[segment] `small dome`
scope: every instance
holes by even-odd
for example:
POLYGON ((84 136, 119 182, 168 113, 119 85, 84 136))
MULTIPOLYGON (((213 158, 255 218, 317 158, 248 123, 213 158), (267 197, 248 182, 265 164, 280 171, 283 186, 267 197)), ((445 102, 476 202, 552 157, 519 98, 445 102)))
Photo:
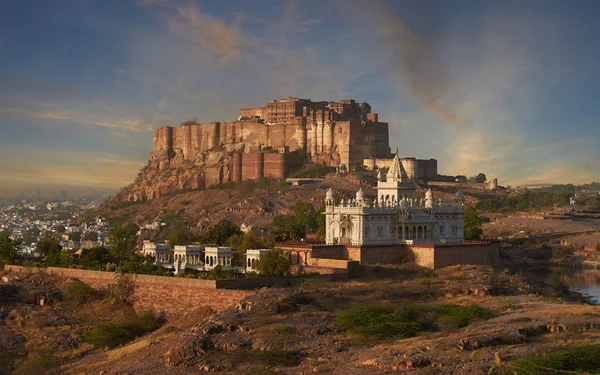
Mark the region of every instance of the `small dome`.
POLYGON ((455 199, 461 201, 465 200, 464 199, 464 193, 461 191, 457 191, 456 196, 455 194, 455 199))
POLYGON ((431 199, 433 198, 433 194, 431 190, 432 189, 428 189, 425 195, 425 198, 427 199, 431 199))
POLYGON ((363 200, 364 198, 364 194, 362 190, 362 188, 360 188, 358 192, 357 190, 356 196, 356 200, 363 200))
POLYGON ((334 194, 331 188, 329 188, 326 193, 326 199, 332 199, 334 198, 334 194))

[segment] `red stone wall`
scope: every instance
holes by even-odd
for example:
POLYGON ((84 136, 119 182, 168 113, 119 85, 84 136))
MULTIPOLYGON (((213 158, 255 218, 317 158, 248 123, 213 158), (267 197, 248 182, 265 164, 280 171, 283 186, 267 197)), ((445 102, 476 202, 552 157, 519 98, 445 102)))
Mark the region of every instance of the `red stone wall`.
MULTIPOLYGON (((167 317, 175 317, 191 311, 202 306, 208 306, 217 311, 221 310, 234 305, 241 299, 253 293, 254 291, 222 289, 227 286, 232 287, 231 283, 224 286, 218 285, 219 281, 145 275, 134 275, 135 287, 133 297, 133 303, 136 309, 140 311, 152 309, 158 312, 164 312, 167 317)), ((96 289, 105 289, 107 285, 116 283, 115 273, 106 272, 49 267, 45 269, 35 269, 17 266, 5 266, 5 270, 18 273, 43 271, 49 274, 78 279, 96 289)))

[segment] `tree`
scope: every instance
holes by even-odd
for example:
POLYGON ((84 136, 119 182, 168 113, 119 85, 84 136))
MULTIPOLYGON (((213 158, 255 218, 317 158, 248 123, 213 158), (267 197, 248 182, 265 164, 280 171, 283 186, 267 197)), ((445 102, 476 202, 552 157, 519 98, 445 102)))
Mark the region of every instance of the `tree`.
POLYGON ((79 232, 71 232, 69 235, 69 240, 78 241, 82 240, 81 239, 81 233, 79 232))
POLYGON ((248 249, 261 249, 267 247, 265 243, 258 232, 254 231, 250 231, 250 232, 238 235, 231 236, 227 242, 227 245, 235 250, 235 254, 234 261, 237 265, 243 263, 243 259, 244 255, 248 249))
POLYGON ((235 226, 231 222, 224 220, 214 225, 200 235, 200 242, 207 244, 215 244, 221 246, 232 236, 237 234, 241 234, 239 227, 235 226))
POLYGON ((316 233, 319 238, 324 238, 326 234, 326 216, 324 215, 325 209, 325 204, 323 201, 323 203, 317 214, 316 220, 317 224, 317 231, 316 233))
POLYGON ((271 230, 269 234, 269 238, 271 242, 283 242, 293 240, 297 240, 301 238, 304 234, 302 229, 297 225, 295 217, 290 215, 278 215, 273 218, 272 226, 271 230))
POLYGON ((474 181, 477 183, 483 183, 487 181, 487 178, 485 174, 483 173, 479 173, 476 177, 475 175, 474 181))
POLYGON ((29 245, 38 241, 38 238, 40 234, 40 229, 35 226, 23 232, 22 239, 23 239, 23 243, 29 245))
POLYGON ((193 236, 189 229, 178 222, 171 230, 168 236, 169 243, 173 246, 180 245, 186 245, 192 241, 193 236))
POLYGON ((93 269, 102 270, 107 261, 107 257, 109 256, 109 251, 105 246, 101 246, 88 249, 83 249, 80 257, 79 262, 84 268, 89 269, 93 269))
POLYGON ((468 207, 465 209, 464 222, 464 240, 479 240, 483 232, 482 227, 482 223, 481 219, 477 215, 475 209, 472 207, 468 207))
POLYGON ((87 231, 83 237, 84 240, 95 241, 99 240, 98 239, 98 233, 95 231, 89 231, 88 233, 87 231))
POLYGON ((314 207, 311 203, 303 201, 297 201, 294 207, 294 212, 296 225, 304 231, 304 234, 317 228, 316 213, 314 207))
POLYGON ((290 263, 289 258, 285 255, 283 251, 279 249, 275 249, 264 254, 257 263, 257 269, 262 275, 267 276, 279 276, 288 274, 290 269, 290 263))
POLYGON ((13 264, 17 261, 19 256, 17 248, 16 243, 7 236, 0 236, 0 262, 8 264, 13 264))
POLYGON ((51 232, 47 232, 41 240, 36 244, 35 254, 39 256, 45 257, 45 264, 48 266, 60 266, 63 262, 68 260, 66 259, 61 259, 62 247, 59 243, 57 238, 51 232))
POLYGON ((64 225, 63 225, 60 224, 55 227, 56 232, 60 234, 65 233, 66 229, 64 225))
POLYGON ((134 250, 136 239, 137 228, 133 225, 115 225, 107 234, 107 239, 110 246, 110 254, 117 258, 117 263, 120 264, 122 259, 128 257, 134 250))

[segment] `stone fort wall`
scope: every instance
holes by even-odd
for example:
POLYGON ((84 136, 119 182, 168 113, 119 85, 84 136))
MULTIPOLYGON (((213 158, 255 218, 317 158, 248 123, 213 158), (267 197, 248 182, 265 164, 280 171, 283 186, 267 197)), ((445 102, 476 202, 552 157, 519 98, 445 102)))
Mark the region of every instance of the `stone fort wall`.
POLYGON ((389 157, 388 123, 378 122, 378 114, 370 112, 372 108, 366 103, 356 103, 352 100, 337 102, 312 102, 306 99, 289 98, 278 101, 270 101, 265 108, 251 108, 241 109, 239 119, 231 122, 217 122, 201 124, 187 124, 180 127, 166 127, 155 130, 153 151, 153 155, 160 155, 165 152, 172 155, 181 154, 184 160, 197 160, 199 154, 216 150, 247 153, 259 150, 263 147, 271 147, 275 149, 285 147, 292 152, 297 151, 304 155, 310 155, 313 160, 336 166, 341 163, 347 166, 362 166, 364 158, 374 157, 378 158, 389 157))

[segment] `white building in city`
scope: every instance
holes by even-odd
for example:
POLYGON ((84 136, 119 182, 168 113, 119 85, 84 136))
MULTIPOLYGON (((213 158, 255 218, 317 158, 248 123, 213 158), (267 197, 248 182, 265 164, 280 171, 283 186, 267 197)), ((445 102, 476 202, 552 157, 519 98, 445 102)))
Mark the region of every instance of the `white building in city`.
POLYGON ((203 260, 204 258, 202 252, 204 250, 202 247, 195 245, 178 245, 174 247, 173 256, 173 263, 176 274, 181 270, 185 270, 187 268, 199 270, 204 270, 204 265, 203 260))
POLYGON ((256 263, 260 260, 260 258, 266 254, 268 252, 273 250, 271 249, 248 249, 246 253, 246 272, 255 272, 257 271, 256 267, 256 263))
POLYGON ((378 244, 448 243, 458 243, 464 239, 464 197, 460 191, 453 200, 435 200, 431 190, 426 191, 425 199, 416 200, 416 184, 408 178, 397 153, 386 175, 378 174, 377 198, 372 201, 365 199, 362 189, 357 192, 355 199, 341 200, 338 204, 334 199, 334 193, 330 188, 326 194, 326 244, 334 244, 369 245, 378 244))
POLYGON ((223 270, 233 270, 232 262, 234 254, 230 247, 206 247, 204 250, 204 257, 205 259, 204 270, 209 271, 220 265, 223 270))
POLYGON ((159 265, 170 264, 172 263, 171 254, 171 248, 169 244, 165 243, 160 243, 146 242, 146 240, 143 244, 143 252, 144 256, 149 255, 155 258, 155 264, 159 265))

